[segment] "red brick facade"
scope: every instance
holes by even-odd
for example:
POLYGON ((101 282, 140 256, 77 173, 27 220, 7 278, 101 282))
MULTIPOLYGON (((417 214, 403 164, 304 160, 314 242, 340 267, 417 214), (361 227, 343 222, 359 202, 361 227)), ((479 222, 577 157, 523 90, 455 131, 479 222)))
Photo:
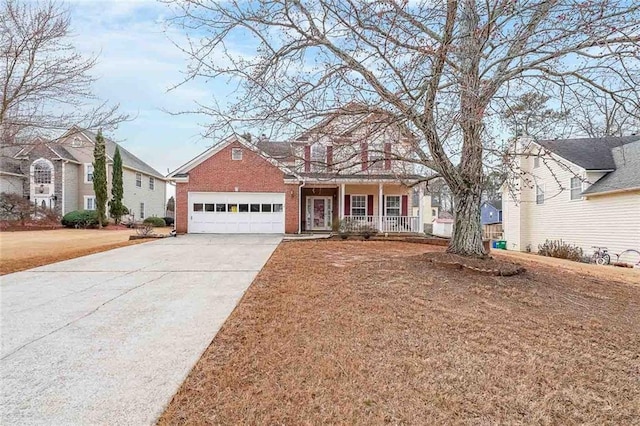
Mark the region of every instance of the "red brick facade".
POLYGON ((298 184, 284 184, 284 174, 280 169, 238 142, 234 142, 189 171, 189 183, 176 183, 176 232, 181 233, 186 233, 188 220, 188 192, 276 192, 285 194, 285 233, 297 233, 299 224, 298 215, 299 211, 298 184), (231 160, 232 148, 241 148, 243 152, 242 160, 231 160))

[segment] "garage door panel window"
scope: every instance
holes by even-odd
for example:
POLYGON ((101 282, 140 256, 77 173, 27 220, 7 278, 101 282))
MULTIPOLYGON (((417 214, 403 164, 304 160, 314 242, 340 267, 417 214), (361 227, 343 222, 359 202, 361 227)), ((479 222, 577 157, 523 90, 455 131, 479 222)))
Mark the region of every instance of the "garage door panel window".
POLYGON ((274 193, 189 193, 190 203, 194 213, 189 216, 188 232, 193 233, 283 233, 285 229, 284 194, 274 193))

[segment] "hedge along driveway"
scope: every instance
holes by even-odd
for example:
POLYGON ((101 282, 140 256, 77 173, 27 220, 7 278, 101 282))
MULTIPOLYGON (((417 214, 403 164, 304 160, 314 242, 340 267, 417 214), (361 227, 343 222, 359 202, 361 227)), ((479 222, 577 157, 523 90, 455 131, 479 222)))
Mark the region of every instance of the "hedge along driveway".
POLYGON ((127 247, 5 276, 2 281, 2 351, 0 364, 3 384, 0 405, 0 424, 148 424, 156 419, 251 282, 281 240, 279 236, 203 236, 170 238, 136 246, 127 247))

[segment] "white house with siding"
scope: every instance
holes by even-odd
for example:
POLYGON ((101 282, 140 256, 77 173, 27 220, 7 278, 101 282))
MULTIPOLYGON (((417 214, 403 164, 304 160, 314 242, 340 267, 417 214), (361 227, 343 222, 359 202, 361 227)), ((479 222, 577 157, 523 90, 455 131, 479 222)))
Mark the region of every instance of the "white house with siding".
MULTIPOLYGON (((640 250, 640 136, 556 140, 542 140, 520 139, 514 146, 514 160, 510 177, 503 187, 503 224, 507 249, 536 252, 539 245, 548 240, 561 240, 581 247, 587 255, 593 252, 593 246, 607 247, 611 253, 620 253, 628 249, 640 250)), ((632 256, 624 260, 630 261, 636 258, 632 256)))

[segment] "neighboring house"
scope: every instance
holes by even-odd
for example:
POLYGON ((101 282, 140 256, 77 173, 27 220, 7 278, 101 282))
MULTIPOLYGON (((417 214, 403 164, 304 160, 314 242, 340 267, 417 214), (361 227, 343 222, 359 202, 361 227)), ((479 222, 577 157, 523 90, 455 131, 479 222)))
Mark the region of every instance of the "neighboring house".
POLYGON ((483 229, 483 234, 484 238, 493 239, 502 239, 503 235, 502 220, 502 200, 495 200, 493 201, 484 201, 481 205, 481 222, 483 229))
POLYGON ((579 246, 587 253, 593 252, 592 246, 604 246, 614 253, 619 253, 626 249, 640 249, 640 136, 531 141, 522 139, 515 145, 516 158, 512 175, 503 187, 503 223, 508 250, 536 250, 546 240, 561 240, 579 246))
POLYGON ((168 176, 176 183, 176 230, 181 233, 271 233, 328 232, 343 219, 356 228, 370 227, 383 232, 422 232, 421 214, 413 216, 410 210, 411 186, 417 183, 421 177, 412 173, 410 165, 399 160, 410 153, 409 135, 395 125, 386 125, 382 131, 376 126, 381 123, 371 115, 345 118, 335 115, 289 142, 270 142, 263 138, 254 143, 235 135, 209 149, 168 176))
MULTIPOLYGON (((96 206, 92 179, 93 169, 95 133, 73 127, 57 140, 50 142, 40 139, 32 141, 25 148, 7 147, 3 148, 2 170, 0 174, 2 178, 2 191, 21 194, 40 207, 52 209, 62 215, 75 210, 94 210, 96 206)), ((119 146, 123 164, 123 186, 124 192, 123 203, 137 219, 153 216, 164 217, 166 194, 166 178, 154 169, 124 148, 105 137, 108 166, 107 164, 108 193, 110 198, 112 175, 112 160, 116 146, 119 146)))

